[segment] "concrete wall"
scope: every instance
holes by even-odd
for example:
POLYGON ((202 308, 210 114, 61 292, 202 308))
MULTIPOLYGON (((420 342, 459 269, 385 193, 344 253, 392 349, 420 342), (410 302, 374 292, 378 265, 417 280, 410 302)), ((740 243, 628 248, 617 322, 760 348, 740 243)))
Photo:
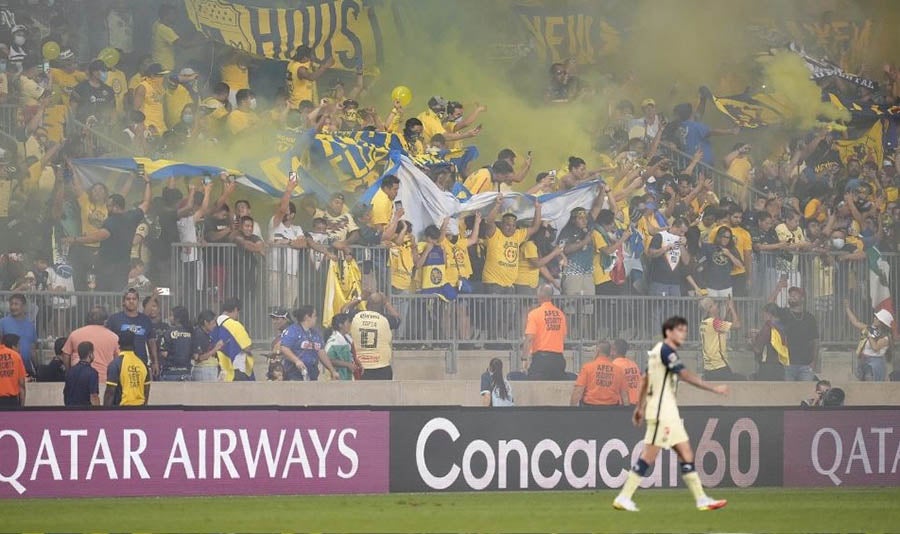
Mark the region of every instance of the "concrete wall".
MULTIPOLYGON (((153 383, 149 405, 229 406, 255 405, 314 406, 369 405, 384 406, 449 405, 480 406, 479 380, 399 380, 391 382, 361 382, 219 383, 153 383)), ((679 398, 682 405, 768 406, 797 406, 800 401, 812 395, 813 383, 746 382, 732 384, 731 396, 723 398, 698 390, 686 384, 679 388, 679 398)), ((568 404, 573 384, 565 382, 514 382, 512 386, 517 404, 521 406, 563 406, 568 404)), ((846 405, 887 405, 900 406, 900 383, 835 383, 846 391, 846 405)), ((62 406, 62 383, 35 383, 28 386, 27 406, 62 406)))

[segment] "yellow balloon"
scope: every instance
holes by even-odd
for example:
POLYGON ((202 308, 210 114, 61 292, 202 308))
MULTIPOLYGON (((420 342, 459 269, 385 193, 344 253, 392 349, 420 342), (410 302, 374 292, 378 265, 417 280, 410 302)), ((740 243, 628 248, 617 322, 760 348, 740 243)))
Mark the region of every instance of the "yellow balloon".
POLYGON ((60 54, 60 48, 59 44, 53 41, 49 41, 43 44, 42 50, 42 54, 45 60, 51 61, 57 59, 60 54))
POLYGON ((399 101, 402 106, 407 106, 411 102, 412 98, 412 92, 408 87, 404 86, 396 86, 392 91, 391 96, 393 101, 399 101))
POLYGON ((98 55, 98 59, 104 62, 104 63, 108 68, 112 68, 117 65, 120 59, 119 51, 111 47, 107 47, 102 49, 98 55))

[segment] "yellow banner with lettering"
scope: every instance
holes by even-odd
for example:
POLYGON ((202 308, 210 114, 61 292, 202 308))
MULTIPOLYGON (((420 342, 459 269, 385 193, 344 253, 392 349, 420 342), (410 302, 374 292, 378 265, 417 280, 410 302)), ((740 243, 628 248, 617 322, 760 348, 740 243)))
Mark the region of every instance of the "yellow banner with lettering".
POLYGON ((516 13, 528 31, 540 60, 547 62, 560 62, 573 57, 579 64, 595 63, 604 57, 619 51, 621 36, 620 30, 615 27, 616 23, 597 14, 559 2, 533 2, 516 6, 516 13))
POLYGON ((381 31, 374 7, 364 0, 320 0, 308 2, 291 9, 262 8, 221 0, 184 0, 188 16, 198 31, 210 39, 261 57, 284 60, 290 59, 297 46, 306 45, 312 49, 314 61, 321 62, 330 56, 335 58, 335 68, 354 70, 361 65, 370 73, 373 66, 381 65, 383 56, 381 31))

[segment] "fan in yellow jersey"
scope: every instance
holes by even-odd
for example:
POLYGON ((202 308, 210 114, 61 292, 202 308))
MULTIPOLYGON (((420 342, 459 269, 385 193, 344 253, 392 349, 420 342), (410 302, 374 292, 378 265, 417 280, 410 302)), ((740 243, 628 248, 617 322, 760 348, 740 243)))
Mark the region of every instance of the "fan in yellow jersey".
POLYGON ((719 509, 727 504, 727 500, 715 500, 705 494, 698 474, 695 469, 693 452, 678 409, 676 395, 679 379, 701 389, 721 395, 727 395, 729 389, 724 385, 712 386, 687 369, 679 358, 676 351, 684 342, 687 336, 687 322, 684 318, 676 316, 668 319, 662 325, 663 341, 659 343, 649 352, 647 369, 642 381, 639 401, 634 413, 633 420, 636 426, 645 420, 647 424, 643 452, 630 473, 621 491, 613 502, 613 507, 618 510, 637 512, 637 508, 632 498, 643 477, 649 473, 652 465, 661 449, 674 449, 678 456, 683 480, 695 499, 697 509, 702 511, 719 509))
POLYGON ((143 113, 145 117, 145 125, 155 135, 161 135, 167 131, 164 112, 164 77, 170 73, 158 63, 153 63, 147 69, 144 80, 140 82, 134 91, 133 108, 143 113))
POLYGON ((220 66, 220 75, 221 81, 229 86, 229 91, 228 100, 233 107, 237 107, 236 98, 237 91, 244 89, 250 89, 249 78, 249 65, 250 57, 243 51, 233 48, 227 60, 220 66))
POLYGON ((135 352, 135 335, 130 329, 119 333, 118 345, 120 351, 119 355, 110 362, 107 371, 106 389, 104 395, 104 406, 142 406, 147 404, 149 397, 151 376, 147 365, 135 352))
POLYGON ((256 105, 256 98, 253 92, 247 89, 243 89, 237 92, 237 108, 230 113, 226 120, 226 127, 229 134, 233 136, 237 136, 245 132, 250 132, 259 122, 259 116, 255 113, 256 105))
POLYGON ((313 69, 312 56, 312 50, 306 46, 299 46, 295 51, 294 55, 287 65, 285 81, 288 92, 288 102, 291 108, 297 108, 302 101, 307 100, 315 102, 315 83, 334 63, 334 58, 330 57, 317 67, 313 69))

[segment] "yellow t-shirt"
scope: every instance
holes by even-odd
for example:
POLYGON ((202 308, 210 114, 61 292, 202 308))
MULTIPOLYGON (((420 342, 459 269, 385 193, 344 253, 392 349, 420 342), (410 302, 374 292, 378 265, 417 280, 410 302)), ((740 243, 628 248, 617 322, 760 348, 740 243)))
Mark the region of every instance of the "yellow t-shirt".
POLYGON ((372 225, 386 225, 390 223, 393 213, 394 204, 384 191, 380 189, 372 198, 372 225))
POLYGON ((594 285, 600 285, 610 281, 611 277, 607 271, 603 269, 601 251, 611 245, 607 242, 603 235, 596 230, 592 230, 592 241, 594 249, 593 264, 593 281, 594 285))
POLYGON ((437 134, 444 134, 446 131, 439 116, 430 109, 429 109, 419 114, 417 118, 423 123, 423 138, 426 143, 430 143, 432 137, 437 134))
MULTIPOLYGON (((457 122, 448 121, 443 123, 444 132, 455 133, 457 128, 457 122)), ((461 149, 463 147, 462 140, 457 140, 453 141, 447 141, 447 148, 451 150, 461 149)))
POLYGON ((248 112, 237 109, 235 109, 227 116, 226 124, 228 131, 231 135, 237 135, 254 126, 258 123, 259 119, 257 115, 252 111, 248 112))
POLYGON ((701 322, 700 327, 700 334, 702 345, 702 350, 704 365, 704 371, 712 371, 724 368, 728 365, 724 357, 727 353, 727 342, 732 323, 724 320, 708 317, 701 322))
POLYGON ((24 76, 20 76, 19 79, 20 93, 22 100, 22 105, 26 107, 38 106, 38 99, 42 96, 44 91, 38 83, 24 76))
POLYGON ((180 83, 174 88, 166 88, 164 96, 165 114, 165 120, 168 127, 172 128, 181 121, 181 115, 184 107, 192 104, 193 102, 190 92, 180 83))
POLYGON ((171 28, 157 20, 152 27, 152 58, 155 63, 159 63, 165 70, 170 70, 174 69, 175 65, 174 49, 173 44, 179 39, 179 35, 171 28))
POLYGON ((898 188, 893 186, 885 187, 884 189, 887 202, 896 202, 898 199, 898 188))
POLYGON ((412 286, 411 282, 414 263, 412 252, 411 242, 408 240, 402 245, 391 244, 389 251, 389 264, 391 271, 391 283, 394 289, 405 291, 409 291, 412 286))
POLYGON ((60 143, 64 135, 66 119, 68 115, 68 106, 61 103, 45 106, 43 116, 43 125, 47 132, 47 136, 50 141, 60 143))
POLYGON ((127 89, 132 91, 137 88, 138 85, 144 80, 144 76, 140 73, 136 73, 129 79, 127 89))
POLYGON ((141 406, 145 404, 145 386, 150 380, 149 370, 144 362, 132 351, 122 351, 119 356, 112 361, 108 369, 106 385, 109 387, 118 388, 121 396, 119 406, 141 406))
POLYGON ((122 113, 124 110, 124 101, 128 88, 128 82, 125 75, 121 70, 115 69, 111 69, 108 71, 107 84, 112 88, 115 95, 116 109, 116 113, 122 113))
MULTIPOLYGON (((715 242, 715 237, 721 227, 727 227, 731 230, 734 240, 735 247, 738 252, 738 258, 744 263, 745 253, 752 251, 752 239, 749 233, 741 227, 731 227, 728 225, 713 225, 710 229, 707 235, 707 240, 710 244, 715 242)), ((745 267, 739 267, 735 265, 730 273, 734 275, 742 274, 746 272, 745 267)))
MULTIPOLYGON (((107 208, 105 203, 95 204, 91 201, 87 192, 83 192, 78 198, 78 203, 80 207, 82 234, 88 234, 94 232, 102 227, 108 215, 107 208)), ((84 244, 85 247, 98 248, 100 243, 92 243, 90 244, 84 244)))
POLYGON ((464 183, 464 187, 473 195, 481 193, 493 191, 492 174, 489 168, 484 167, 474 172, 467 177, 464 183))
POLYGON ((749 177, 752 166, 748 158, 744 157, 738 157, 733 159, 727 170, 727 174, 744 184, 749 183, 749 177))
POLYGON ((237 91, 243 89, 249 89, 249 71, 246 65, 242 65, 234 62, 229 62, 221 66, 220 71, 221 81, 227 84, 231 91, 237 91))
POLYGON ((537 246, 533 241, 529 240, 520 245, 520 260, 518 266, 517 276, 515 280, 515 285, 537 288, 539 282, 540 270, 532 265, 532 260, 537 260, 539 257, 537 246))
POLYGON ((519 246, 526 241, 528 233, 526 229, 517 229, 512 236, 507 237, 497 228, 492 236, 485 239, 486 255, 482 279, 484 283, 496 284, 502 287, 512 287, 518 275, 519 263, 519 246))
POLYGON ((156 128, 158 134, 161 135, 168 130, 165 119, 164 106, 164 91, 160 86, 160 84, 147 78, 138 85, 145 88, 145 95, 140 110, 145 116, 145 127, 150 128, 151 126, 156 128))
POLYGON ((444 252, 446 261, 445 276, 446 282, 453 287, 457 287, 459 283, 460 278, 468 278, 471 274, 471 266, 468 255, 468 251, 464 247, 458 246, 461 242, 464 243, 466 239, 459 237, 456 244, 451 243, 449 239, 445 238, 440 244, 444 252))
POLYGON ((379 313, 370 311, 363 311, 356 314, 351 323, 351 335, 358 359, 364 369, 379 369, 391 365, 392 357, 392 333, 388 319, 379 313))
POLYGON ((61 96, 62 102, 65 106, 69 106, 70 97, 73 90, 79 83, 87 79, 87 75, 80 71, 68 72, 62 69, 54 68, 50 69, 51 86, 53 90, 61 96))
POLYGON ((299 68, 311 69, 311 62, 299 62, 292 60, 288 63, 286 70, 286 85, 289 97, 288 102, 290 107, 297 108, 302 100, 307 100, 311 101, 315 104, 315 85, 314 81, 305 79, 298 76, 297 72, 299 68))

